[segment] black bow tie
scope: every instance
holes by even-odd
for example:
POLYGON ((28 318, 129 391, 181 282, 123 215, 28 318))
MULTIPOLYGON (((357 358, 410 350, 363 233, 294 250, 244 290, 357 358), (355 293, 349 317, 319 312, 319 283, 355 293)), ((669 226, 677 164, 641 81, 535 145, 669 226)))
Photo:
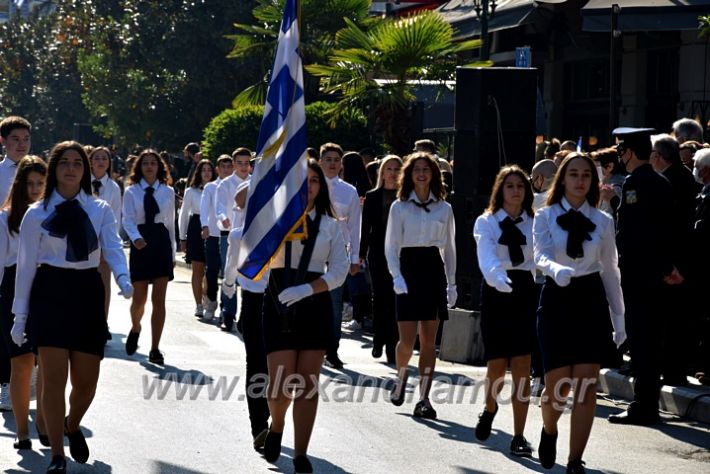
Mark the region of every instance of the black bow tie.
POLYGON ((415 199, 411 200, 416 206, 422 208, 423 208, 428 214, 431 210, 427 207, 434 202, 436 202, 432 199, 429 199, 429 200, 423 203, 420 202, 415 199))
POLYGON ((522 216, 512 220, 509 216, 498 223, 502 231, 501 235, 498 241, 499 244, 507 246, 512 265, 517 266, 524 262, 524 257, 522 247, 527 244, 526 237, 516 224, 523 222, 522 216))
POLYGON ((566 213, 559 216, 556 221, 560 227, 568 232, 567 245, 566 252, 569 257, 575 259, 584 257, 583 242, 592 240, 590 233, 596 229, 596 225, 582 213, 573 209, 569 209, 566 213))
POLYGON ((159 207, 155 198, 154 193, 155 189, 152 187, 148 187, 145 189, 144 202, 144 210, 146 218, 146 223, 150 224, 154 223, 155 217, 160 211, 159 207))
POLYGON ((56 206, 54 212, 40 225, 49 232, 51 236, 59 238, 66 238, 67 242, 66 259, 69 262, 76 262, 87 261, 90 253, 98 249, 98 238, 94 228, 87 214, 76 199, 72 199, 64 202, 56 206))
POLYGON ((100 188, 102 187, 102 183, 100 180, 96 179, 92 181, 93 192, 95 196, 98 196, 99 194, 100 188))

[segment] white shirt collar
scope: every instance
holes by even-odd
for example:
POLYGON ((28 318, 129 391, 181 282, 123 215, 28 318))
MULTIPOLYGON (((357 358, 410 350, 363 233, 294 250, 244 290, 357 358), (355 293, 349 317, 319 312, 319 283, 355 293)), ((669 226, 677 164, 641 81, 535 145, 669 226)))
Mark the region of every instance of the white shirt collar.
POLYGON ((63 202, 68 200, 75 199, 83 206, 88 202, 88 195, 81 189, 77 195, 70 199, 66 199, 60 195, 56 189, 52 193, 49 202, 49 206, 55 206, 63 202))
MULTIPOLYGON (((422 203, 426 201, 420 201, 417 196, 415 191, 411 191, 408 200, 417 202, 422 203)), ((430 192, 427 200, 431 200, 435 202, 439 200, 435 198, 435 197, 431 191, 430 192)))
POLYGON ((16 167, 17 165, 17 163, 12 160, 6 155, 5 155, 3 160, 0 162, 0 166, 9 167, 16 167))
MULTIPOLYGON (((588 218, 591 207, 586 199, 585 200, 580 208, 576 210, 584 214, 588 218)), ((564 196, 560 202, 565 212, 569 210, 574 208, 564 196)))
POLYGON ((340 180, 339 176, 336 176, 332 178, 328 178, 327 176, 325 177, 327 185, 330 186, 337 184, 340 180))
MULTIPOLYGON (((146 188, 151 187, 151 185, 148 184, 146 180, 142 178, 139 184, 141 187, 141 189, 145 190, 146 188)), ((152 186, 152 187, 156 190, 159 188, 160 184, 160 183, 157 179, 152 186)))
MULTIPOLYGON (((502 208, 499 209, 499 210, 494 213, 494 216, 498 222, 502 222, 506 217, 510 217, 511 219, 515 219, 515 218, 511 216, 502 208)), ((523 211, 519 217, 522 218, 523 222, 525 222, 526 221, 528 217, 527 213, 523 211)))
MULTIPOLYGON (((107 171, 102 178, 98 179, 102 184, 102 185, 106 185, 107 181, 108 183, 109 175, 107 171)), ((92 182, 97 179, 92 173, 92 182)))

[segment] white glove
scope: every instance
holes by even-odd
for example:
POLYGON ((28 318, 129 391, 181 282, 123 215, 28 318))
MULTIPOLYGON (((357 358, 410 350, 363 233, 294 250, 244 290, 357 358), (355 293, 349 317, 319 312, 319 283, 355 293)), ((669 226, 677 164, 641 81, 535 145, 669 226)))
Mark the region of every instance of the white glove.
POLYGON ((497 276, 494 282, 494 286, 496 290, 502 293, 512 293, 513 289, 512 288, 512 281, 506 274, 502 274, 497 276))
POLYGON ((236 293, 236 285, 234 284, 229 284, 225 281, 222 282, 221 290, 224 295, 229 299, 233 298, 236 293))
POLYGON ((393 279, 393 285, 395 294, 399 295, 408 293, 408 289, 405 281, 403 277, 400 276, 393 279))
POLYGON ((120 275, 118 279, 117 278, 117 283, 120 289, 119 295, 121 295, 126 299, 131 299, 133 295, 134 289, 132 283, 127 275, 120 275))
POLYGON ((554 279, 558 286, 565 287, 569 285, 571 281, 571 279, 574 275, 574 269, 564 266, 560 266, 555 272, 554 279))
POLYGON ((457 288, 455 284, 451 285, 447 285, 447 299, 448 307, 452 309, 455 305, 457 300, 457 288))
POLYGON ((627 338, 627 335, 625 329, 625 319, 623 314, 611 314, 611 320, 614 331, 613 332, 613 340, 617 347, 618 348, 624 343, 627 338))
POLYGON ((313 287, 309 284, 301 284, 303 285, 294 286, 287 288, 281 292, 278 296, 279 301, 284 304, 288 307, 303 299, 312 295, 313 293, 313 287))
POLYGON ((25 336, 25 330, 27 318, 27 314, 16 314, 14 318, 14 323, 11 330, 11 337, 13 341, 16 345, 21 346, 28 341, 25 336))

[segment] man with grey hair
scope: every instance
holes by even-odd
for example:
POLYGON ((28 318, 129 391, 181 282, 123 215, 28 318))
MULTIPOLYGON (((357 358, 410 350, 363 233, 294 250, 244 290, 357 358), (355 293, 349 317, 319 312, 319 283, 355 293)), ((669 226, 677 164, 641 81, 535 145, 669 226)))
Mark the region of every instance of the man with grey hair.
MULTIPOLYGON (((701 192, 697 197, 693 228, 693 249, 704 249, 710 241, 710 149, 702 149, 695 152, 693 174, 696 181, 703 186, 701 192)), ((700 323, 697 333, 701 339, 698 346, 700 350, 697 363, 698 371, 696 376, 704 385, 710 385, 710 317, 707 304, 698 303, 699 309, 702 313, 698 314, 700 323)), ((710 274, 708 270, 710 266, 710 257, 707 251, 697 250, 697 255, 695 276, 697 289, 706 289, 710 283, 710 274)))
POLYGON ((683 118, 674 122, 672 126, 672 134, 680 144, 692 140, 700 143, 704 142, 702 125, 695 120, 688 118, 683 118))
POLYGON ((531 184, 534 192, 533 205, 533 210, 536 211, 544 206, 547 198, 547 192, 557 171, 557 166, 553 160, 549 159, 543 159, 534 165, 531 172, 531 184))

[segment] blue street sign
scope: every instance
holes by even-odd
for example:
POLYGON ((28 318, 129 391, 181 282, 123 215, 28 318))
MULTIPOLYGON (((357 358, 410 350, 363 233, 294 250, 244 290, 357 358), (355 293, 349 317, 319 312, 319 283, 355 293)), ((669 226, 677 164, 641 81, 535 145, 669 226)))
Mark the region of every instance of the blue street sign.
POLYGON ((528 45, 524 47, 517 47, 515 51, 515 67, 523 68, 527 68, 531 67, 531 49, 528 45))

